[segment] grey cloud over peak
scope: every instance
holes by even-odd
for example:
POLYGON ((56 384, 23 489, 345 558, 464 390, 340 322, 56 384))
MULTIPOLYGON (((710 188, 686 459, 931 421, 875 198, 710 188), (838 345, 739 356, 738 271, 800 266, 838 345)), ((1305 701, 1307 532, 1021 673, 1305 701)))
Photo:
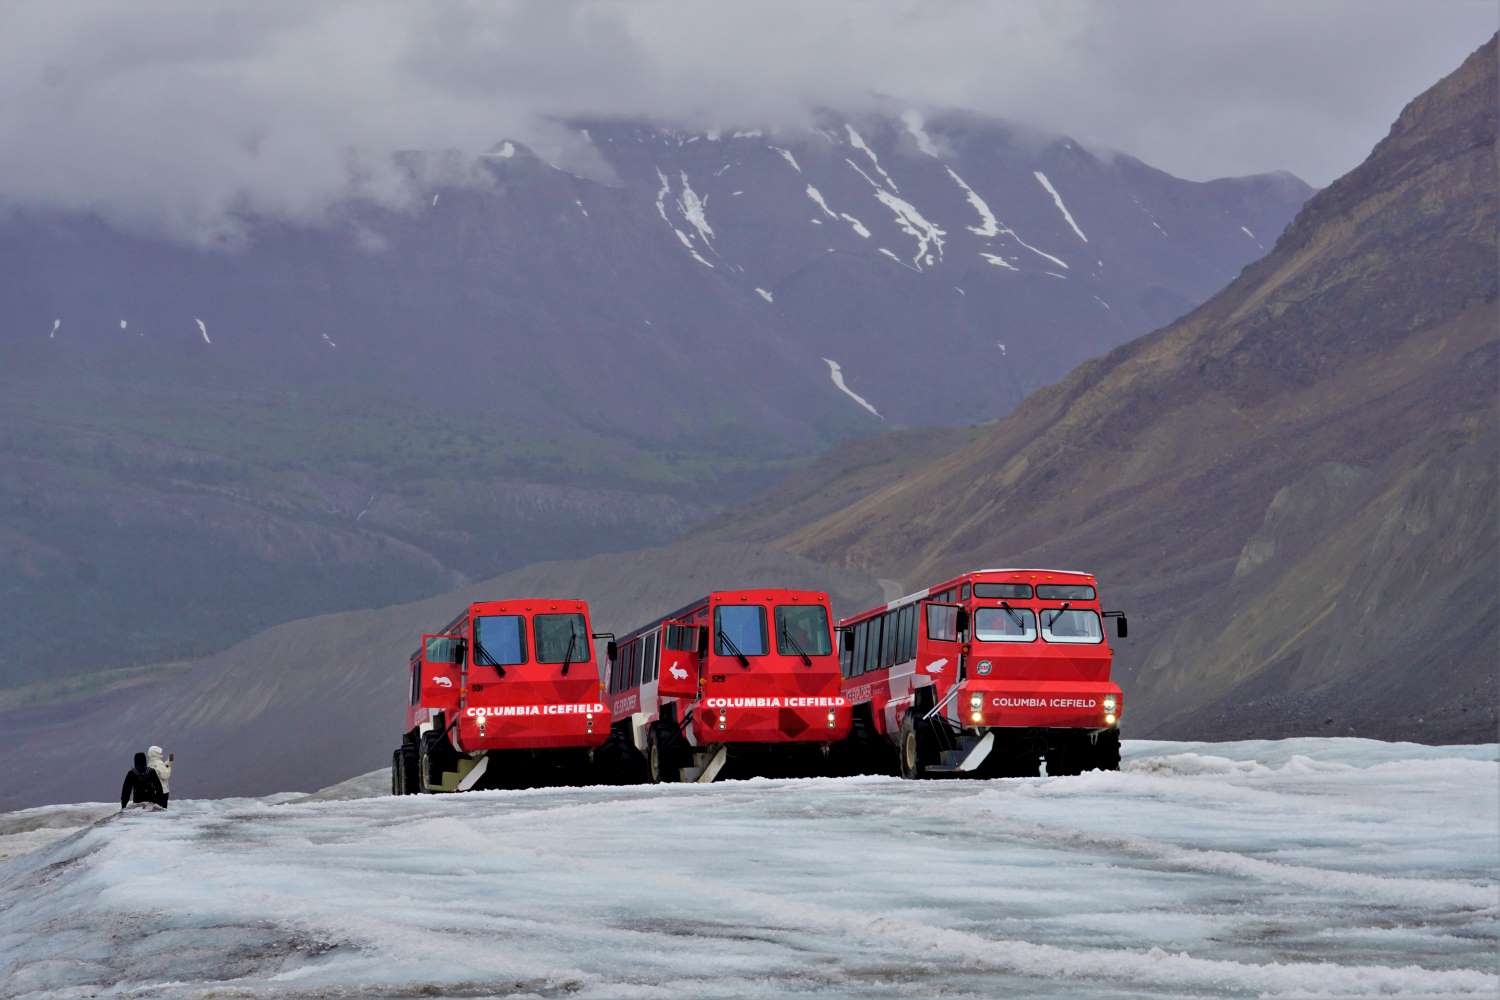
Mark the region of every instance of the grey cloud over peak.
POLYGON ((410 3, 146 1, 131 4, 18 0, 0 13, 0 204, 94 210, 123 223, 207 240, 231 232, 236 211, 315 221, 351 192, 398 204, 408 193, 390 154, 413 149, 482 152, 504 137, 524 142, 556 161, 579 161, 585 150, 558 122, 573 116, 640 116, 685 127, 806 125, 814 107, 832 107, 855 113, 891 103, 972 109, 1133 155, 1192 179, 1286 168, 1321 185, 1360 161, 1406 101, 1452 68, 1497 27, 1494 3, 1333 0, 1316 4, 1171 0, 1038 2, 847 0, 687 3, 668 0, 410 3))

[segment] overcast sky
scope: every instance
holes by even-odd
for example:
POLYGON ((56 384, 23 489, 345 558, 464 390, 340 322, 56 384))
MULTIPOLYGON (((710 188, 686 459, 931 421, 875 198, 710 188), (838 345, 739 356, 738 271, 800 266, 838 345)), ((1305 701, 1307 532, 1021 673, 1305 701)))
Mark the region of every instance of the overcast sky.
POLYGON ((814 105, 859 111, 878 93, 920 107, 961 106, 1070 134, 1087 144, 1126 151, 1171 172, 1195 179, 1287 168, 1320 187, 1359 162, 1408 100, 1452 69, 1497 28, 1496 0, 1284 0, 1138 0, 1134 2, 944 0, 550 0, 478 3, 266 2, 9 0, 0 6, 0 202, 98 209, 116 220, 203 236, 237 208, 311 219, 356 184, 370 194, 395 197, 394 175, 382 165, 393 150, 450 148, 478 152, 502 138, 520 139, 566 159, 568 139, 548 122, 573 113, 648 115, 689 125, 795 126, 814 105))

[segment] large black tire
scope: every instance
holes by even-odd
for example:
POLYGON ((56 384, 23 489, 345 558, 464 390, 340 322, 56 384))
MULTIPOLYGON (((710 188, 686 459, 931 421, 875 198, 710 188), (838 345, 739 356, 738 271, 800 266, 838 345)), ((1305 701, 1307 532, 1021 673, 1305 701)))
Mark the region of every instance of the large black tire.
POLYGON ((663 719, 652 724, 647 733, 647 775, 650 783, 673 783, 679 781, 684 753, 682 736, 675 726, 663 719))
POLYGON ((418 794, 423 790, 420 783, 418 765, 418 749, 415 743, 409 740, 404 742, 397 754, 400 782, 401 794, 407 795, 418 794))
POLYGON ((1086 736, 1081 740, 1071 733, 1057 735, 1048 740, 1046 752, 1046 768, 1048 777, 1072 776, 1080 774, 1087 766, 1089 749, 1086 736))
POLYGON ((1105 771, 1119 771, 1121 759, 1120 734, 1117 728, 1098 735, 1097 740, 1091 747, 1089 769, 1105 771))
POLYGON ((402 781, 401 755, 402 751, 399 749, 393 751, 391 767, 391 795, 398 796, 403 794, 402 781))
POLYGON ((931 763, 929 741, 925 739, 921 731, 923 724, 919 721, 916 710, 912 708, 903 717, 898 738, 898 746, 900 774, 903 779, 918 780, 928 777, 926 768, 931 763))
POLYGON ((648 783, 650 779, 647 758, 634 745, 632 740, 623 731, 616 729, 611 734, 607 741, 594 751, 593 759, 596 781, 609 785, 628 785, 648 783))

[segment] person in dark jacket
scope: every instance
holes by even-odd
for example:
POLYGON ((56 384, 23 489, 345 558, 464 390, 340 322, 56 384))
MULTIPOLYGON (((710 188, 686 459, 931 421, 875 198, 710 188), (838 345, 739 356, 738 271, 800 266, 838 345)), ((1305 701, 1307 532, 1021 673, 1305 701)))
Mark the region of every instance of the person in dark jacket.
POLYGON ((164 796, 159 779, 154 771, 148 766, 146 754, 138 751, 134 756, 134 767, 126 774, 121 795, 121 808, 125 809, 133 801, 137 804, 151 804, 164 807, 164 796))

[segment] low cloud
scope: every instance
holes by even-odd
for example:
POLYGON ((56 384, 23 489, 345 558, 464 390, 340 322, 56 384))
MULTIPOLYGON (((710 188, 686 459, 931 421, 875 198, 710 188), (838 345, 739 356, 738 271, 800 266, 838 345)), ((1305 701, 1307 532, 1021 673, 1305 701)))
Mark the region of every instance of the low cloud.
POLYGON ((558 161, 579 161, 581 150, 559 121, 577 115, 631 115, 690 126, 798 126, 816 106, 861 111, 884 96, 922 108, 965 107, 1131 153, 1174 173, 1199 178, 1285 168, 1321 185, 1360 161, 1407 100, 1450 70, 1496 28, 1493 3, 1418 4, 1348 0, 1306 4, 1154 0, 1144 3, 851 0, 731 2, 548 0, 479 3, 237 2, 154 0, 126 4, 21 0, 0 12, 0 204, 92 210, 118 222, 204 241, 233 236, 242 211, 316 222, 340 198, 356 193, 397 205, 411 195, 392 154, 416 149, 477 154, 508 137, 558 161))

